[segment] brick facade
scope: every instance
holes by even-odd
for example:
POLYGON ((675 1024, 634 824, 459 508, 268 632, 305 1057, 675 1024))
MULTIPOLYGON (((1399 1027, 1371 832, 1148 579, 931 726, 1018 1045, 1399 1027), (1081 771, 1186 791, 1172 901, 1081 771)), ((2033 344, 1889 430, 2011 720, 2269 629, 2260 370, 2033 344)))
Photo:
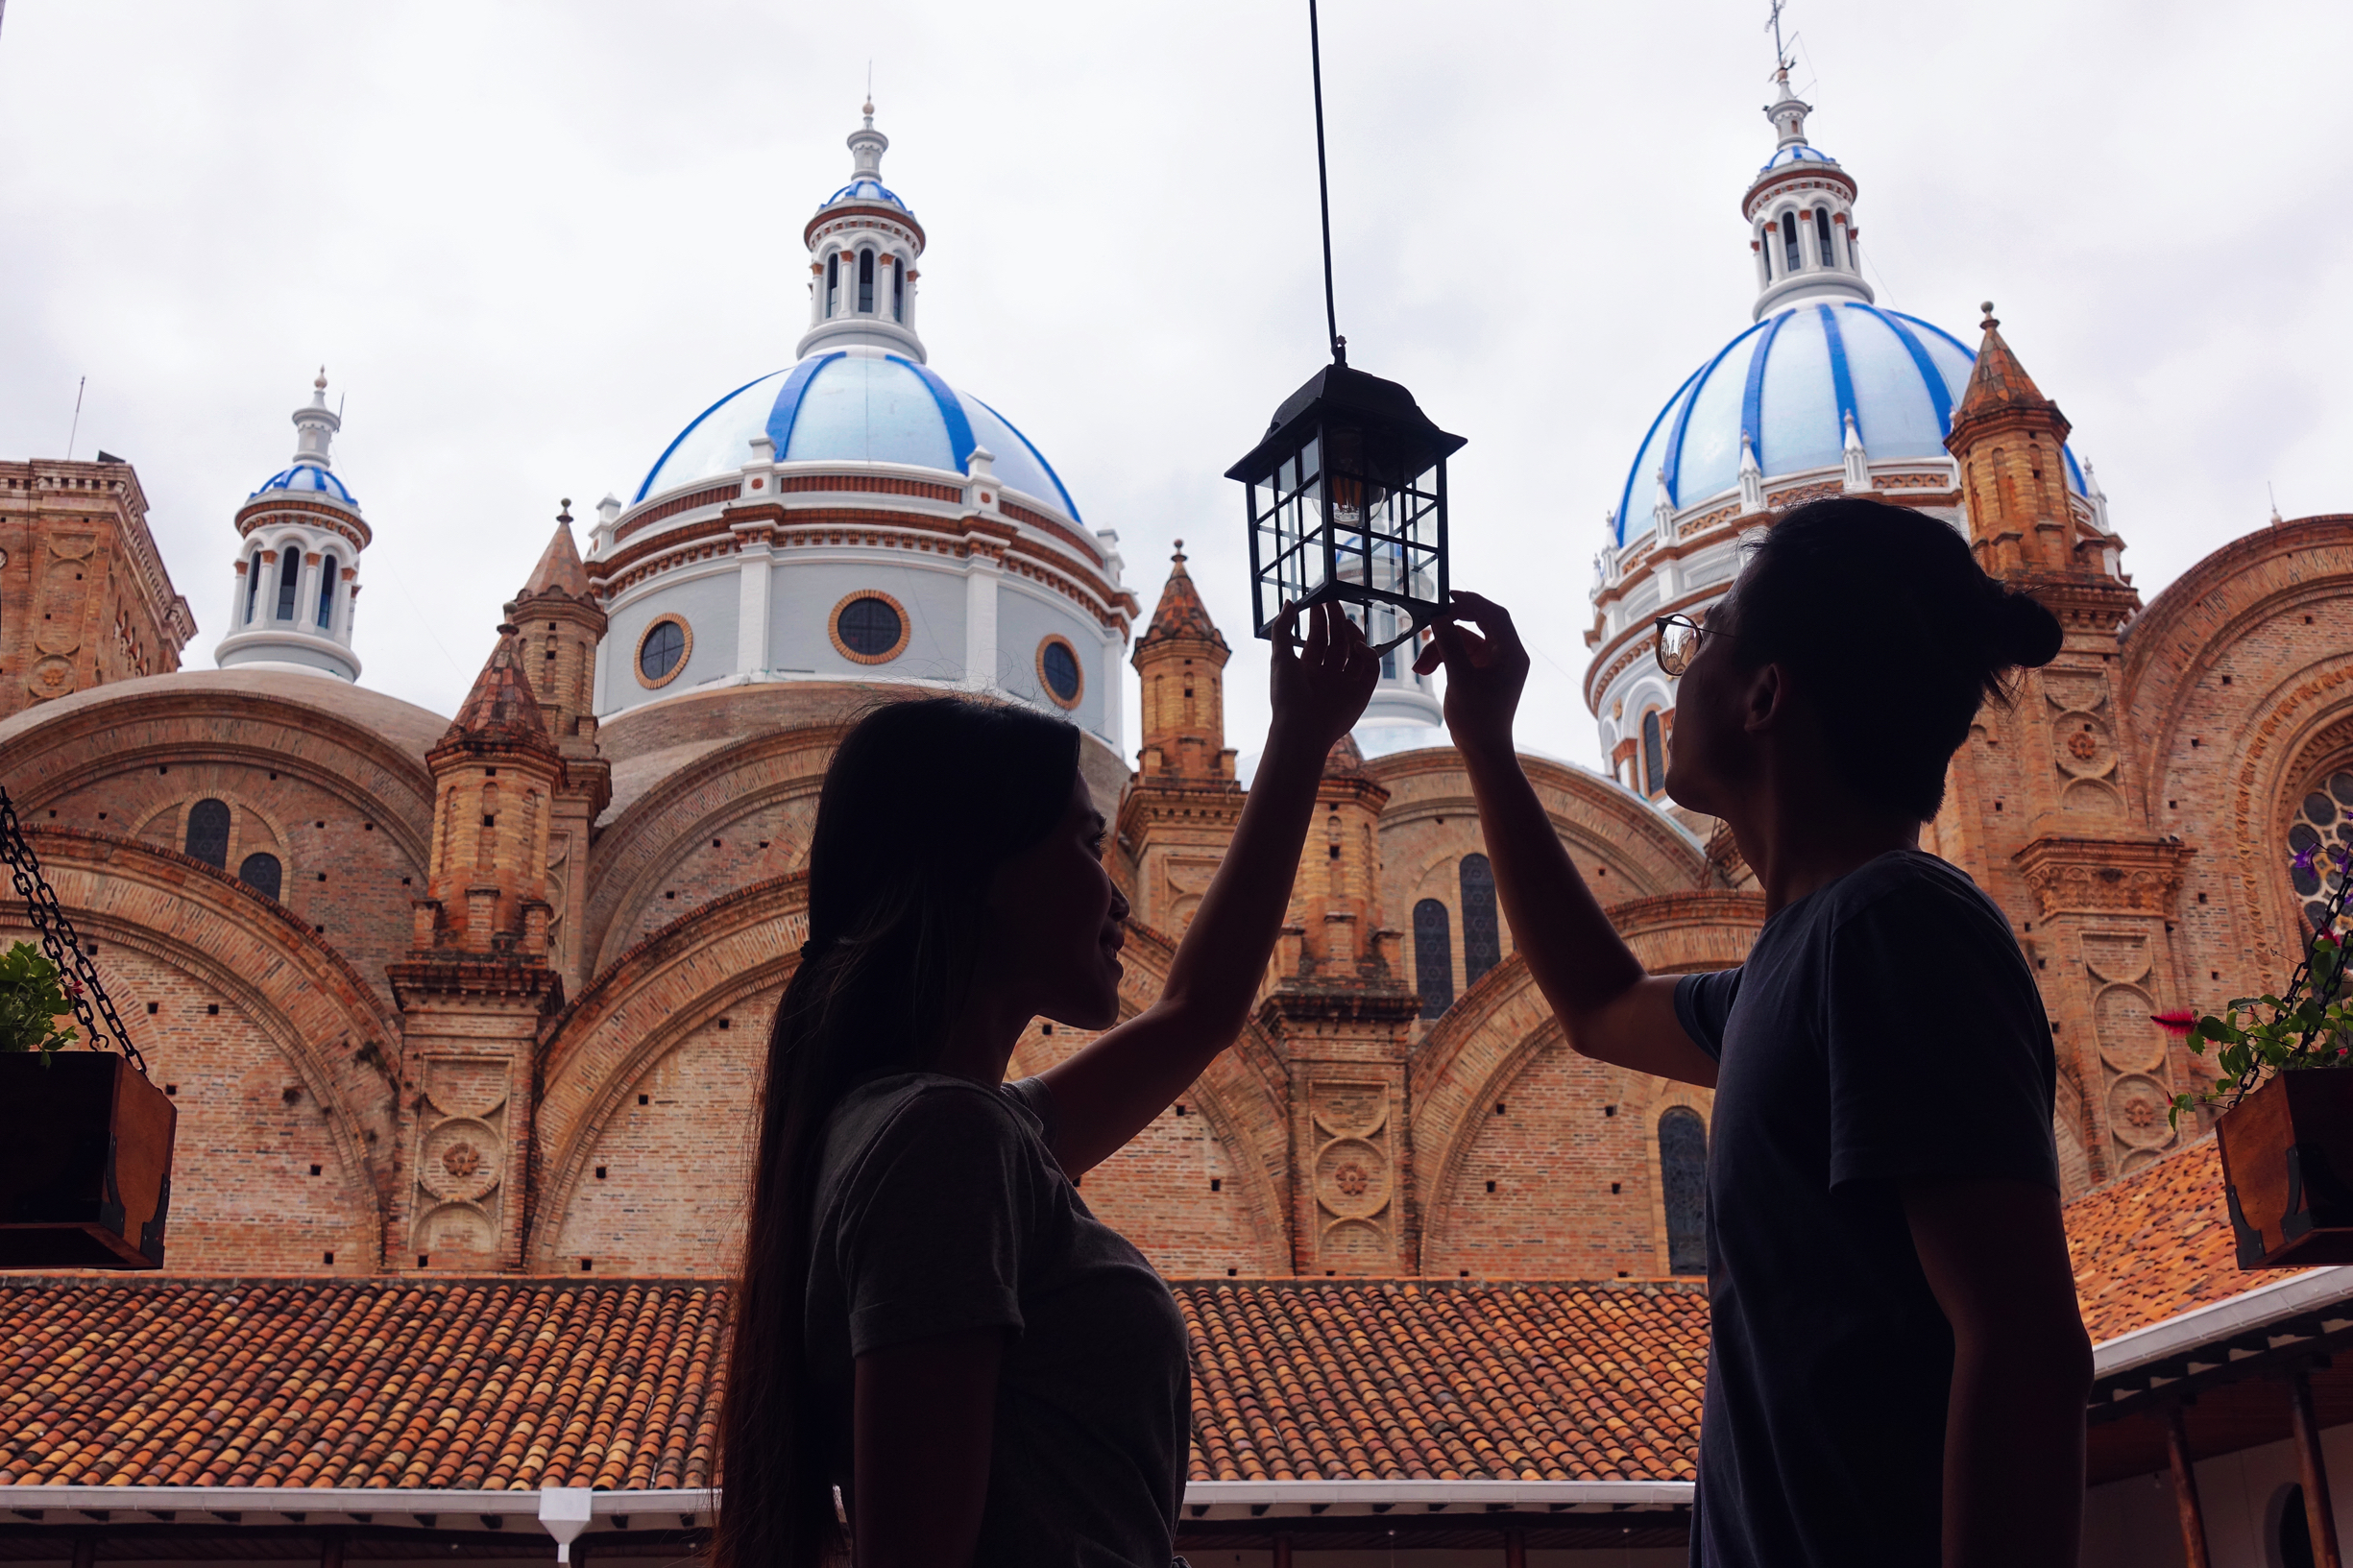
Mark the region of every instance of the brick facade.
POLYGON ((197 625, 186 602, 175 592, 147 526, 145 497, 132 466, 111 459, 93 463, 37 461, 0 465, 0 718, 50 700, 108 683, 176 670, 197 625))

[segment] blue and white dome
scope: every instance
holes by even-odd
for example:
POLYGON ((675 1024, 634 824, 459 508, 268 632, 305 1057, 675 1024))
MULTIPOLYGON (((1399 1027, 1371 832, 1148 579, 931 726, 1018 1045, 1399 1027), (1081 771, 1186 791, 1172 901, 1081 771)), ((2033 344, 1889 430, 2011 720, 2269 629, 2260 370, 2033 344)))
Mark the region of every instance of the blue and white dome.
POLYGON ((1008 421, 982 400, 952 388, 937 373, 909 357, 866 345, 812 353, 797 364, 739 388, 703 412, 673 440, 646 475, 631 502, 739 470, 755 456, 749 443, 763 434, 774 443, 776 460, 900 464, 962 475, 976 446, 993 454, 995 475, 1003 487, 1078 522, 1079 512, 1043 454, 1008 421))
POLYGON ((846 204, 879 203, 887 205, 912 215, 911 210, 901 197, 875 179, 861 176, 833 193, 820 206, 820 211, 846 204))
POLYGON ((272 475, 251 494, 249 499, 259 498, 273 492, 312 495, 356 512, 360 509, 356 499, 339 478, 329 470, 310 464, 299 464, 272 475))
MULTIPOLYGON (((1943 458, 1952 414, 1962 398, 1975 359, 1974 350, 1928 322, 1855 300, 1809 301, 1767 317, 1739 334, 1684 382, 1656 418, 1628 473, 1617 510, 1617 543, 1622 546, 1652 514, 1656 486, 1663 484, 1670 503, 1679 510, 1737 487, 1744 433, 1764 479, 1840 466, 1849 414, 1872 461, 1943 458)), ((2073 452, 2065 454, 2070 490, 2083 495, 2084 481, 2073 452)))

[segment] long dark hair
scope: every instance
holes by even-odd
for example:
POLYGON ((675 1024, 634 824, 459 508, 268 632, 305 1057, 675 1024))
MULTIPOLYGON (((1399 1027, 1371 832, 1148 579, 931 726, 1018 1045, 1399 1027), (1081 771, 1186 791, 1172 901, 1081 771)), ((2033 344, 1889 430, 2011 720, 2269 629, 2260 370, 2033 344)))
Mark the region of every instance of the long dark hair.
POLYGON ((861 719, 837 749, 822 785, 809 857, 810 939, 772 1023, 760 1114, 760 1133, 720 1424, 722 1492, 713 1549, 716 1568, 813 1568, 843 1557, 822 1428, 805 1358, 805 1302, 816 1171, 827 1118, 854 1085, 882 1073, 925 1067, 971 987, 990 874, 1004 859, 1042 839, 1066 811, 1079 767, 1079 733, 1072 725, 1021 708, 946 697, 890 703, 861 719))
POLYGON ((1740 580, 1734 620, 1735 657, 1746 666, 1781 662, 1795 673, 1835 756, 1848 759, 1847 783, 1866 804, 1928 821, 1942 804, 1948 764, 1985 700, 2006 701, 2010 672, 2048 663, 2062 647, 2062 628, 2049 608, 1985 574, 1956 529, 1920 511, 1858 497, 1839 497, 1800 505, 1770 525, 1740 580))

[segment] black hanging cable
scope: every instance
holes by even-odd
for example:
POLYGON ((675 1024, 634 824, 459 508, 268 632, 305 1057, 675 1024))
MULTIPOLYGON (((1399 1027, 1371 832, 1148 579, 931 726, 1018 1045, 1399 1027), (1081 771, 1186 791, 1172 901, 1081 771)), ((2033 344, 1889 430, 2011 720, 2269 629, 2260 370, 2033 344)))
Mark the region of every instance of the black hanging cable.
POLYGON ((1308 0, 1311 45, 1311 70, 1313 79, 1324 284, 1327 312, 1327 326, 1334 362, 1346 365, 1346 344, 1337 329, 1334 295, 1322 102, 1321 86, 1320 41, 1316 0, 1308 0))

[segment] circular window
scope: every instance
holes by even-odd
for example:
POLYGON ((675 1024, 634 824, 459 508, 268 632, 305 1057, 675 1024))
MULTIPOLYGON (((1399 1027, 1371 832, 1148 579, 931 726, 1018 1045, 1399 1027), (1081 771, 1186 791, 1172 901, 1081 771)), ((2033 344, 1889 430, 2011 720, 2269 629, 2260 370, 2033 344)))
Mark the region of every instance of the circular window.
POLYGON ((657 689, 672 681, 684 667, 691 649, 691 633, 686 621, 674 615, 662 615, 651 622, 641 635, 636 651, 635 671, 641 686, 657 689))
MULTIPOLYGON (((2335 846, 2353 846, 2353 772, 2339 771, 2314 787, 2304 800, 2288 836, 2291 849, 2299 853, 2309 848, 2323 852, 2335 846)), ((2310 869, 2292 868, 2292 880, 2298 896, 2308 901, 2303 907, 2316 928, 2326 918, 2328 898, 2342 879, 2342 874, 2333 870, 2327 853, 2317 853, 2310 869)))
POLYGON ((835 607, 831 619, 831 637, 837 651, 854 662, 870 664, 887 662, 903 652, 909 640, 909 621, 901 604, 891 596, 875 591, 863 591, 847 596, 835 607))
POLYGON ((1037 654, 1037 671, 1041 687, 1053 700, 1065 709, 1075 708, 1084 693, 1082 666, 1073 643, 1059 636, 1049 636, 1039 643, 1037 654))

